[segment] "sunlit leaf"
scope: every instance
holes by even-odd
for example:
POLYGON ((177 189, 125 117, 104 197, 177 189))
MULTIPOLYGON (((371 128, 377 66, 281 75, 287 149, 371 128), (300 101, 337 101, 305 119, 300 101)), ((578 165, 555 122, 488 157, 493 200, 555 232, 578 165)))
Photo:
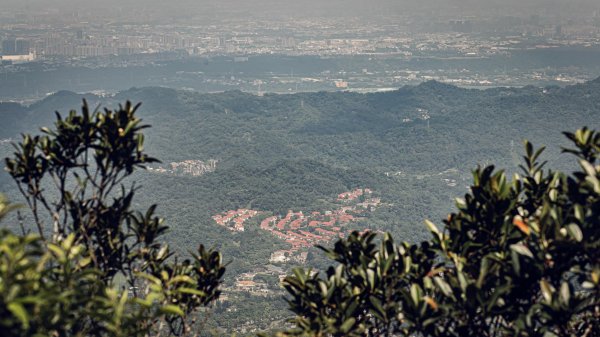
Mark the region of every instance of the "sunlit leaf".
POLYGON ((531 231, 529 227, 523 220, 520 216, 515 216, 513 219, 513 224, 519 228, 524 234, 529 235, 531 231))
POLYGON ((28 329, 29 327, 29 316, 26 310, 22 304, 14 302, 12 302, 7 305, 8 310, 16 317, 18 318, 22 325, 24 329, 28 329))
POLYGON ((179 307, 175 305, 165 305, 160 308, 161 312, 168 314, 171 314, 181 316, 183 317, 185 314, 183 310, 179 307))
POLYGON ((528 247, 521 243, 517 244, 514 244, 510 245, 510 248, 514 251, 521 255, 523 255, 528 257, 533 258, 533 255, 531 251, 528 247))

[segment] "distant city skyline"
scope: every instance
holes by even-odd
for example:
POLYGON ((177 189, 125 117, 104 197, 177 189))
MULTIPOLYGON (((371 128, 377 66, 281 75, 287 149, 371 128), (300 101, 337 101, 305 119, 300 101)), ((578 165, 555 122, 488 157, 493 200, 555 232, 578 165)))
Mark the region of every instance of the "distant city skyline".
POLYGON ((443 1, 363 0, 298 1, 284 0, 240 1, 173 0, 167 3, 153 0, 94 1, 82 0, 42 0, 21 1, 7 0, 0 15, 0 69, 2 97, 34 99, 58 89, 113 91, 140 85, 165 85, 208 92, 235 89, 259 93, 323 90, 386 90, 397 86, 431 80, 467 86, 482 86, 579 83, 597 76, 600 68, 600 2, 587 0, 563 1, 554 0, 504 1, 447 0, 443 1), (128 68, 126 76, 115 85, 108 81, 101 84, 78 70, 76 78, 67 77, 68 69, 106 69, 117 74, 128 68), (49 71, 57 72, 47 84, 27 79, 47 76, 49 71), (192 68, 177 66, 178 62, 198 63, 192 68), (273 56, 276 63, 260 64, 262 60, 273 56), (315 67, 301 60, 310 57, 315 67))

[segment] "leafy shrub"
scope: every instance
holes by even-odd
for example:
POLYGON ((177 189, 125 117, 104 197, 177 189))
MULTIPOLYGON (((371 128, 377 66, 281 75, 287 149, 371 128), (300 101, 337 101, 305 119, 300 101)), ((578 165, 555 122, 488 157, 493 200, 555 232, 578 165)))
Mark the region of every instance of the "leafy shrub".
MULTIPOLYGON (((147 128, 135 114, 138 107, 128 103, 116 110, 90 111, 85 101, 81 113, 72 110, 64 119, 58 112, 54 129, 43 128, 41 136, 24 135, 12 158, 6 158, 7 170, 16 182, 33 215, 36 234, 26 233, 17 236, 6 230, 0 231, 0 327, 3 336, 51 335, 62 336, 135 336, 157 333, 184 335, 194 332, 198 309, 215 301, 220 294, 219 287, 225 270, 220 254, 201 245, 192 258, 181 261, 170 252, 168 246, 157 241, 168 228, 155 213, 155 204, 145 212, 131 210, 136 189, 134 185, 126 186, 124 180, 142 165, 158 161, 144 153, 142 129, 147 128)), ((13 207, 3 197, 0 201, 0 218, 13 207)))
POLYGON ((544 148, 537 150, 527 141, 522 175, 515 174, 510 181, 503 171, 497 171, 491 166, 474 170, 470 193, 456 203, 457 211, 448 216, 441 231, 430 221, 425 222, 433 238, 420 244, 395 243, 388 233, 377 244, 375 233, 352 234, 346 239, 338 241, 332 249, 322 249, 336 263, 321 274, 299 269, 284 280, 290 308, 297 316, 293 320, 295 327, 281 335, 332 336, 397 335, 408 336, 600 336, 600 167, 597 162, 600 152, 600 133, 585 128, 573 133, 564 133, 576 146, 563 151, 575 154, 581 169, 570 175, 545 169, 539 158, 544 148))

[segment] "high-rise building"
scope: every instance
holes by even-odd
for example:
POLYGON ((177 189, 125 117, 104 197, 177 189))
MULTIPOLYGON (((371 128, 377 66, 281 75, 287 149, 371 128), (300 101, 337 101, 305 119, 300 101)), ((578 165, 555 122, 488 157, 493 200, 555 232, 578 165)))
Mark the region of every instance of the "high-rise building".
POLYGON ((30 53, 31 49, 30 42, 27 40, 20 38, 14 39, 16 38, 8 38, 2 42, 2 55, 26 55, 30 53))
POLYGON ((26 55, 30 53, 30 43, 28 40, 22 39, 16 39, 16 43, 15 52, 16 55, 26 55))
POLYGON ((12 38, 9 38, 2 41, 2 54, 5 55, 15 55, 16 53, 16 39, 12 38))

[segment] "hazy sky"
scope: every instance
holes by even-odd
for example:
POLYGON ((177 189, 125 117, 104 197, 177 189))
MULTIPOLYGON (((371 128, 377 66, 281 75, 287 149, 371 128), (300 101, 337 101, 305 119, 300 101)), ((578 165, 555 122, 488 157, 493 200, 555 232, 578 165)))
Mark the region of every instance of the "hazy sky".
MULTIPOLYGON (((311 16, 387 14, 409 14, 418 12, 422 13, 466 15, 530 15, 538 13, 561 15, 582 14, 592 15, 593 11, 600 11, 600 0, 594 0, 3 0, 3 10, 37 11, 50 8, 64 11, 85 10, 100 8, 140 9, 162 12, 169 15, 188 15, 192 14, 231 13, 250 15, 264 15, 311 16)), ((132 9, 132 15, 136 14, 132 9)))

